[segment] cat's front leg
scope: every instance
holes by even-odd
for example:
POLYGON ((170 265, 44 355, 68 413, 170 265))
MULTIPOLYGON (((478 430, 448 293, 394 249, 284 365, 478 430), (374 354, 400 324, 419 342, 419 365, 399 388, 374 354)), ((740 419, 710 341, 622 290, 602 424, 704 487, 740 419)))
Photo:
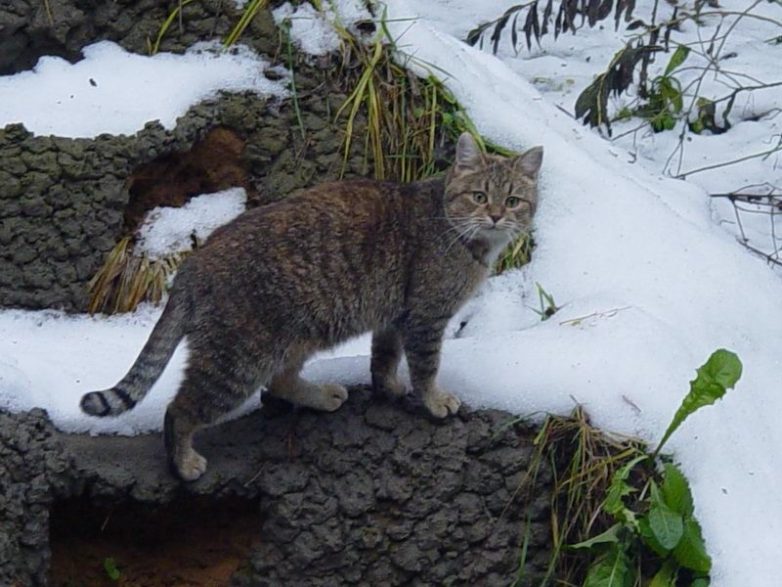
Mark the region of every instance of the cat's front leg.
POLYGON ((444 418, 457 412, 461 403, 459 399, 453 395, 442 390, 437 386, 436 379, 438 373, 443 334, 448 321, 448 317, 441 317, 437 319, 425 318, 411 319, 406 326, 403 337, 405 353, 410 371, 412 385, 415 393, 419 394, 431 414, 438 418, 444 418))
POLYGON ((400 397, 406 394, 407 390, 397 375, 397 370, 402 354, 402 336, 398 329, 392 326, 388 326, 377 330, 373 332, 372 343, 371 368, 372 384, 375 392, 382 393, 391 397, 400 397))

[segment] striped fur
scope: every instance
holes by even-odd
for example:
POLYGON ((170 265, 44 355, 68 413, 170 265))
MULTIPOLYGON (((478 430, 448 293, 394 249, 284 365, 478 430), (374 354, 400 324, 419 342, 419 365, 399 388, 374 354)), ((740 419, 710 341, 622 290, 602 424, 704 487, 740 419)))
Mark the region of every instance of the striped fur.
POLYGON ((245 401, 260 386, 294 403, 325 411, 337 410, 348 396, 344 386, 316 385, 301 378, 298 371, 310 355, 366 331, 374 332, 371 366, 374 389, 395 396, 407 392, 396 371, 403 352, 410 367, 412 389, 436 418, 457 412, 460 400, 436 386, 442 335, 450 318, 486 277, 495 258, 514 236, 529 230, 537 201, 536 181, 543 151, 539 147, 515 158, 482 155, 468 134, 458 141, 456 162, 445 177, 409 184, 361 180, 325 183, 265 207, 251 210, 214 232, 205 246, 185 260, 174 281, 166 309, 136 363, 113 389, 85 394, 81 404, 84 411, 95 416, 113 416, 133 408, 159 376, 179 341, 186 335, 190 354, 184 378, 165 415, 164 438, 172 470, 184 480, 196 480, 206 470, 206 460, 192 448, 193 435, 245 401))
POLYGON ((98 417, 115 416, 134 408, 137 403, 142 400, 164 369, 184 335, 184 322, 185 314, 182 303, 175 300, 172 296, 139 356, 123 379, 110 389, 88 393, 83 396, 80 405, 81 409, 87 414, 98 417))

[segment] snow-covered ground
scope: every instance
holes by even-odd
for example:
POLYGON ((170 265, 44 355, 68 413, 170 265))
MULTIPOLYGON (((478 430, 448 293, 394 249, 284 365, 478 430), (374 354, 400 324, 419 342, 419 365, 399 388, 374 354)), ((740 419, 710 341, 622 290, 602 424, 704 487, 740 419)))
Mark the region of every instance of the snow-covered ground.
MULTIPOLYGON (((735 128, 719 136, 690 136, 681 164, 665 165, 678 139, 678 130, 656 135, 640 130, 611 143, 570 117, 575 98, 618 49, 623 33, 614 33, 610 18, 604 30, 583 30, 516 56, 507 37, 500 44, 499 58, 458 41, 479 22, 493 19, 514 2, 494 0, 479 3, 466 0, 390 0, 387 24, 402 52, 450 77, 445 80, 483 134, 497 144, 519 149, 542 144, 545 149, 534 258, 529 267, 494 278, 455 321, 445 345, 440 381, 471 405, 498 407, 522 414, 546 411, 568 414, 576 402, 583 403, 599 426, 657 442, 684 395, 697 367, 719 346, 735 351, 745 364, 743 378, 724 400, 690 418, 668 443, 692 483, 697 511, 713 561, 714 587, 775 586, 782 574, 777 545, 782 526, 780 394, 782 364, 776 346, 782 336, 782 281, 775 271, 739 243, 708 197, 710 191, 728 192, 750 183, 781 183, 775 156, 691 175, 686 182, 669 176, 767 149, 780 130, 774 108, 782 108, 781 91, 772 89, 734 106, 735 128), (536 282, 552 294, 561 310, 546 322, 539 321, 536 282), (458 334, 455 324, 469 322, 458 334)), ((77 412, 81 393, 113 384, 123 374, 142 345, 159 311, 146 307, 130 316, 106 318, 12 311, 0 312, 0 405, 21 409, 42 405, 63 429, 131 433, 160 427, 164 405, 175 390, 185 353, 180 351, 146 400, 135 410, 114 421, 87 420, 77 412)), ((733 30, 736 69, 758 81, 779 82, 782 46, 761 41, 780 34, 777 24, 746 18, 733 30)), ((312 378, 352 383, 368 381, 368 343, 365 337, 312 360, 306 370, 312 378)), ((684 29, 677 38, 694 41, 715 31, 718 19, 709 17, 703 29, 684 29)), ((761 3, 757 9, 770 18, 782 19, 780 3, 761 3)), ((0 80, 0 93, 25 81, 22 74, 0 80)), ((177 92, 196 95, 195 80, 183 80, 177 92)), ((747 1, 722 0, 728 10, 745 10, 747 1)), ((637 120, 615 125, 615 137, 638 124, 637 120)), ((111 95, 110 108, 123 112, 123 96, 111 95)), ((637 17, 650 10, 653 0, 638 0, 637 17)), ((153 104, 137 120, 162 117, 153 104)), ((48 82, 43 76, 36 80, 41 97, 48 82)), ((654 76, 664 67, 666 59, 658 60, 654 76)), ((78 75, 93 78, 88 68, 78 75)))
POLYGON ((70 137, 93 137, 102 133, 117 134, 135 134, 147 121, 158 120, 166 128, 174 128, 177 117, 183 115, 188 108, 214 95, 218 91, 254 91, 260 94, 286 96, 287 71, 281 69, 276 72, 286 74, 281 81, 271 81, 262 74, 269 63, 244 47, 231 52, 219 51, 219 43, 201 43, 189 49, 185 55, 159 53, 153 56, 136 55, 125 51, 115 43, 104 41, 87 47, 83 51, 84 58, 74 65, 59 57, 42 57, 33 70, 10 76, 0 76, 0 126, 21 121, 34 134, 70 137))

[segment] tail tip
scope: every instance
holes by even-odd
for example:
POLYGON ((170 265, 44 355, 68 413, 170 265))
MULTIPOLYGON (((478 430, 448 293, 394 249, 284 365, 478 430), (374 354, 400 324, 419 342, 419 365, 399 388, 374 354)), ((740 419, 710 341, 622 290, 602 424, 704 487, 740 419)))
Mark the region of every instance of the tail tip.
POLYGON ((89 392, 83 396, 80 402, 80 407, 83 412, 89 415, 100 417, 108 416, 111 411, 111 408, 103 392, 98 391, 96 392, 89 392))

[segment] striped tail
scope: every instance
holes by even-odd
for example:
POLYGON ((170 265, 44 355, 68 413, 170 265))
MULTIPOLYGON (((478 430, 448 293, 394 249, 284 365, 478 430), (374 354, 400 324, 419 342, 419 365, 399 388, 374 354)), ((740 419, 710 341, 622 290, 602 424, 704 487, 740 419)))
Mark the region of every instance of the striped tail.
POLYGON ((80 403, 81 410, 90 415, 100 417, 115 416, 134 408, 139 401, 143 399, 163 371, 185 333, 185 313, 181 301, 177 302, 172 295, 139 356, 123 379, 112 388, 107 390, 90 392, 83 396, 80 403))

